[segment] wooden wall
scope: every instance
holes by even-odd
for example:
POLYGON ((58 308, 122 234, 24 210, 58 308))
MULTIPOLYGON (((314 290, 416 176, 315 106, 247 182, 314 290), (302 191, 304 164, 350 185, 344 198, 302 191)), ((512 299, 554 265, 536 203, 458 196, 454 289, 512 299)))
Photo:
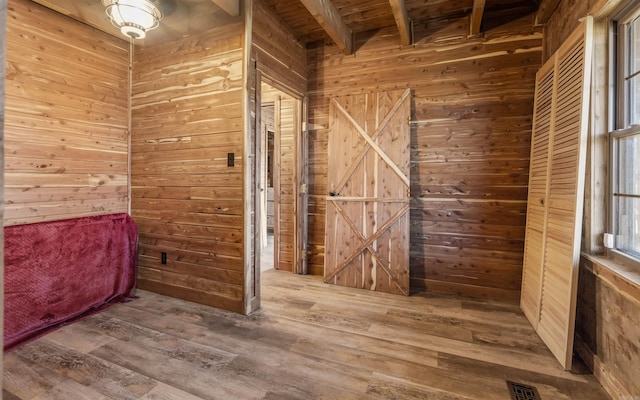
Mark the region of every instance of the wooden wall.
POLYGON ((27 0, 12 0, 8 2, 5 135, 5 225, 11 225, 128 211, 128 147, 129 47, 127 43, 27 0))
POLYGON ((580 23, 580 19, 588 15, 590 11, 597 4, 602 3, 602 0, 561 0, 557 8, 545 25, 544 30, 545 43, 543 56, 545 61, 555 53, 569 35, 577 28, 580 23))
POLYGON ((132 216, 139 225, 140 241, 138 282, 141 288, 238 312, 244 312, 243 173, 243 56, 244 24, 241 19, 234 23, 177 42, 135 50, 132 105, 132 216), (234 153, 234 166, 228 166, 228 153, 234 153), (161 255, 165 251, 168 263, 161 264, 161 255))
POLYGON ((640 382, 637 377, 640 370, 640 329, 637 324, 640 319, 640 287, 637 283, 640 274, 635 273, 636 284, 632 284, 624 278, 617 276, 606 266, 598 262, 583 258, 581 262, 578 286, 578 296, 576 320, 576 348, 578 353, 591 368, 594 374, 614 399, 637 398, 640 394, 640 382))
POLYGON ((292 30, 285 25, 273 11, 260 0, 253 0, 252 50, 251 57, 256 63, 256 68, 272 83, 277 83, 278 87, 287 89, 290 94, 305 95, 307 87, 307 76, 306 53, 304 44, 298 40, 292 30))
POLYGON ((542 33, 532 27, 533 16, 529 16, 495 25, 482 36, 467 38, 469 18, 430 22, 415 25, 416 46, 400 47, 396 28, 388 28, 357 39, 355 56, 344 56, 333 46, 318 45, 309 49, 310 143, 310 271, 322 275, 323 269, 327 153, 328 104, 331 96, 404 88, 412 88, 413 106, 411 148, 411 228, 410 271, 412 288, 515 300, 519 298, 522 265, 534 83, 535 74, 541 64, 542 33))

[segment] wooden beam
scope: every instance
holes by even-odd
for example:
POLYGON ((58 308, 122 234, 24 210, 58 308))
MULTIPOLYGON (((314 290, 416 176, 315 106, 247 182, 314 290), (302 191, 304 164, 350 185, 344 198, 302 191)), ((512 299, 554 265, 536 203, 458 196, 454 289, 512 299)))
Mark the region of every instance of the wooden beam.
POLYGON ((408 45, 412 44, 411 25, 408 17, 406 8, 404 0, 389 0, 400 36, 402 45, 408 45))
POLYGON ((560 2, 560 0, 542 0, 538 9, 536 17, 536 24, 541 25, 547 23, 553 13, 556 9, 560 2))
POLYGON ((240 4, 239 0, 212 0, 215 4, 226 12, 232 17, 236 17, 240 15, 240 4))
POLYGON ((473 5, 470 24, 470 34, 475 35, 480 32, 481 24, 484 12, 485 4, 485 0, 474 0, 473 5))
POLYGON ((336 44, 345 54, 353 54, 353 35, 351 29, 348 28, 338 11, 330 0, 300 0, 301 2, 318 22, 336 44))

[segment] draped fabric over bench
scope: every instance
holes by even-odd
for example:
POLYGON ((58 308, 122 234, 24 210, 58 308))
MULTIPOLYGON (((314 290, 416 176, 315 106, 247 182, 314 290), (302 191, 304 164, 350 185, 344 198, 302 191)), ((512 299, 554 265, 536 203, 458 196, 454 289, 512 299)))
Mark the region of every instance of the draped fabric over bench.
POLYGON ((137 227, 128 214, 114 214, 24 225, 5 227, 5 281, 4 350, 8 350, 37 337, 61 324, 99 310, 111 304, 129 299, 134 295, 138 238, 137 227))

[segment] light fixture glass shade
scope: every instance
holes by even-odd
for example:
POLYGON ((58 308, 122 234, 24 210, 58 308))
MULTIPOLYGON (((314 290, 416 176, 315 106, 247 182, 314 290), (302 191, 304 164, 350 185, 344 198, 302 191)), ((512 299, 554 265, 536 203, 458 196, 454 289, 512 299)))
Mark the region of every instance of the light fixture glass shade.
POLYGON ((103 5, 106 7, 106 12, 113 25, 119 28, 124 35, 134 39, 142 39, 146 36, 146 32, 157 27, 162 17, 162 12, 151 0, 102 0, 103 5))

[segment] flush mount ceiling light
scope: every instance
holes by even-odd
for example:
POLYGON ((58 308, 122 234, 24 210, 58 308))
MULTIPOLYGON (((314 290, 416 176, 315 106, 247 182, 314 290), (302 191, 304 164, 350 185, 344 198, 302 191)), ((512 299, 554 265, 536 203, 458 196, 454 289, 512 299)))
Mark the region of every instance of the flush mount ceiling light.
POLYGON ((106 12, 111 21, 124 35, 134 39, 144 39, 147 31, 158 27, 159 23, 163 16, 161 11, 153 1, 149 0, 102 0, 103 5, 106 7, 106 12))

